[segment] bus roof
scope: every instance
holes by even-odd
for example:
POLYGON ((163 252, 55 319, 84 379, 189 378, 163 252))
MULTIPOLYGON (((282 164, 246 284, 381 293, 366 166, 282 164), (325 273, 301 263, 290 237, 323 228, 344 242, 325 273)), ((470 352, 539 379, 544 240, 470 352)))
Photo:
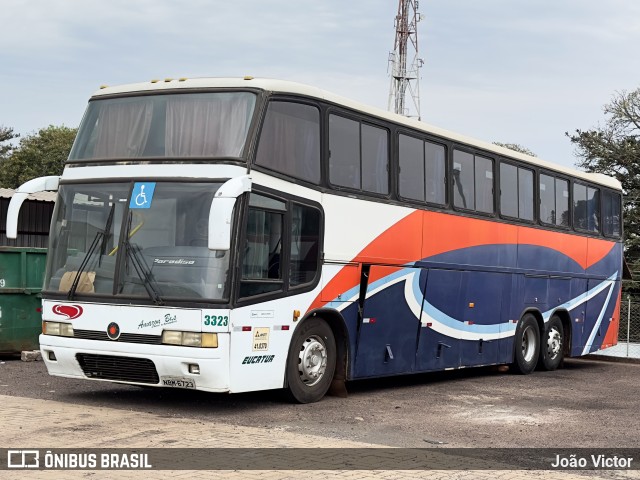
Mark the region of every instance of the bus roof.
POLYGON ((122 85, 110 87, 101 87, 91 98, 97 98, 107 95, 133 93, 140 92, 218 88, 253 88, 273 92, 295 94, 320 99, 340 105, 402 125, 437 136, 446 138, 504 156, 513 158, 540 167, 614 189, 621 190, 621 183, 615 178, 597 173, 589 173, 566 167, 512 150, 446 130, 423 122, 360 103, 323 90, 319 88, 289 81, 252 77, 248 76, 243 78, 189 78, 154 80, 147 82, 122 85))

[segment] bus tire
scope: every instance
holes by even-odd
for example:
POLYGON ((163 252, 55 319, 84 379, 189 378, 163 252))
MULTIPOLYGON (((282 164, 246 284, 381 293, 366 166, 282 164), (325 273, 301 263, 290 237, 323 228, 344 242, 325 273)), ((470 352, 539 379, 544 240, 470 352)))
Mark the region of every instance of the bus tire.
POLYGON ((538 367, 543 370, 550 371, 556 370, 562 364, 564 348, 564 330, 560 318, 554 315, 545 326, 541 341, 541 345, 538 363, 538 367))
POLYGON ((534 371, 538 361, 540 346, 540 333, 536 319, 532 314, 528 313, 523 316, 516 329, 514 340, 514 362, 512 366, 517 373, 524 374, 529 374, 534 371))
POLYGON ((289 395, 293 401, 300 403, 311 403, 319 401, 327 392, 331 384, 335 370, 336 360, 336 344, 333 332, 326 322, 317 318, 310 318, 302 323, 294 333, 290 347, 286 370, 286 377, 289 395))

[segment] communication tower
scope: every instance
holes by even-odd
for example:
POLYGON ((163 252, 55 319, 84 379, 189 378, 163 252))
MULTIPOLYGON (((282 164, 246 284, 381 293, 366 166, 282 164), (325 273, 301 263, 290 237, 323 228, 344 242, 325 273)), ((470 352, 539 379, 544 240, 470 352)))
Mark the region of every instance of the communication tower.
POLYGON ((389 62, 391 70, 391 80, 388 106, 388 110, 406 116, 420 119, 419 69, 424 63, 422 59, 418 57, 417 23, 424 18, 418 12, 418 0, 398 0, 398 11, 395 21, 396 34, 393 52, 389 53, 389 62), (407 105, 406 98, 408 90, 412 105, 407 105))

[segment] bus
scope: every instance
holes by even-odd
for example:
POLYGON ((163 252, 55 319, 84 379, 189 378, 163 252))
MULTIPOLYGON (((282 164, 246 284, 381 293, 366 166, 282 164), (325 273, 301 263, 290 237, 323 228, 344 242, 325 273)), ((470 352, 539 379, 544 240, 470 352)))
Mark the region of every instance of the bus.
POLYGON ((617 344, 623 258, 621 184, 611 177, 574 170, 364 105, 315 88, 291 82, 247 77, 175 79, 101 88, 90 99, 62 175, 37 178, 23 184, 12 199, 7 217, 7 236, 15 236, 21 201, 35 191, 57 191, 42 296, 41 353, 50 375, 140 385, 231 393, 283 388, 295 402, 318 402, 330 388, 342 391, 349 380, 502 364, 522 374, 558 368, 565 357, 580 356, 617 344))

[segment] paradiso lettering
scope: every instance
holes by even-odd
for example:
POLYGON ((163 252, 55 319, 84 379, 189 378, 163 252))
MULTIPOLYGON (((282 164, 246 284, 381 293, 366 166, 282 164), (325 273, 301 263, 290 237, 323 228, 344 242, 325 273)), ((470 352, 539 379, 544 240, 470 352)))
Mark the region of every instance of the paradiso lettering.
POLYGON ((242 364, 248 364, 267 363, 271 363, 276 355, 261 355, 257 356, 248 356, 243 359, 242 364))
POLYGON ((138 329, 159 327, 177 323, 177 315, 165 314, 164 319, 158 319, 147 321, 141 321, 138 326, 138 329))
POLYGON ((155 258, 154 261, 155 264, 160 264, 165 265, 163 264, 184 265, 194 265, 196 261, 192 260, 186 260, 181 258, 179 259, 163 259, 155 258))

